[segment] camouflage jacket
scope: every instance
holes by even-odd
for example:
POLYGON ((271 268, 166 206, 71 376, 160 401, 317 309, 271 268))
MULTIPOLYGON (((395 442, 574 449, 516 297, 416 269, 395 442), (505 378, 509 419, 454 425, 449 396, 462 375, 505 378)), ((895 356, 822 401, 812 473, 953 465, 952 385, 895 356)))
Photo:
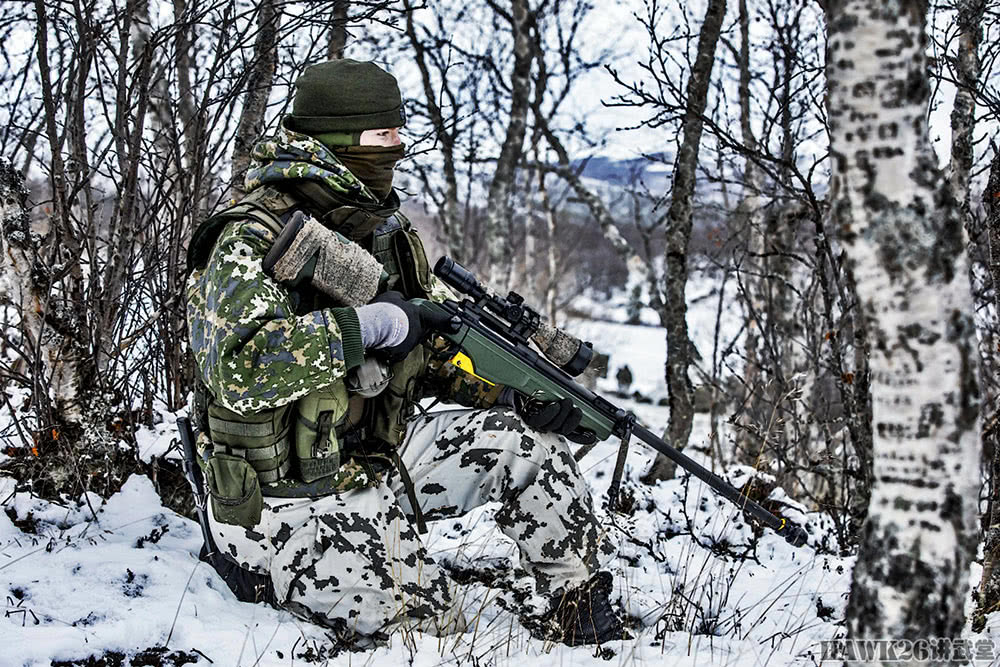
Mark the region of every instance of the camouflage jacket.
MULTIPOLYGON (((315 309, 262 272, 261 263, 276 235, 259 221, 249 219, 228 223, 215 243, 205 267, 194 267, 187 282, 187 315, 191 346, 200 377, 215 400, 228 409, 243 415, 276 408, 343 381, 348 369, 341 328, 345 323, 337 304, 327 302, 315 309)), ((251 192, 288 179, 312 179, 354 196, 374 201, 374 196, 318 140, 286 130, 281 139, 263 141, 253 148, 251 166, 246 175, 246 189, 251 192)), ((440 358, 433 356, 421 376, 423 393, 471 407, 488 407, 494 403, 502 387, 487 385, 440 358)), ((438 302, 455 296, 432 274, 429 298, 438 302)))

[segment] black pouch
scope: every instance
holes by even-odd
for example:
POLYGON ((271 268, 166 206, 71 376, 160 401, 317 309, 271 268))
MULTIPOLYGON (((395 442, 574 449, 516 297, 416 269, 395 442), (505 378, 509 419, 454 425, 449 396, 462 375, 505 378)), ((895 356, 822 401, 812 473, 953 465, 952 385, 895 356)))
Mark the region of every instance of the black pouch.
POLYGON ((213 516, 221 523, 251 528, 259 524, 263 505, 261 489, 256 472, 245 457, 221 452, 216 450, 208 460, 206 466, 206 479, 211 501, 213 516))

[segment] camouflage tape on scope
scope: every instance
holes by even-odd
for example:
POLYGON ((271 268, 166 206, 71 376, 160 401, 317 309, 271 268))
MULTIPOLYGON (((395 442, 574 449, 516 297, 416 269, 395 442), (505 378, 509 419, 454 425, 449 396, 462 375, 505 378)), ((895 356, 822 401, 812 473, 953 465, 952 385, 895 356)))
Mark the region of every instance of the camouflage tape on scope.
MULTIPOLYGON (((575 360, 584 344, 581 340, 547 322, 542 318, 531 338, 545 356, 559 368, 564 369, 575 360)), ((471 296, 475 299, 476 290, 481 289, 489 299, 499 302, 508 302, 507 298, 502 296, 490 286, 478 282, 471 272, 449 258, 441 258, 434 270, 440 276, 439 270, 443 266, 452 267, 446 272, 451 274, 446 281, 462 293, 471 296)), ((576 377, 586 369, 587 365, 570 373, 576 377)), ((592 357, 588 363, 593 361, 592 357)))
POLYGON ((577 356, 583 343, 579 339, 543 321, 539 326, 537 332, 532 336, 532 340, 536 343, 548 359, 561 368, 565 367, 577 356))

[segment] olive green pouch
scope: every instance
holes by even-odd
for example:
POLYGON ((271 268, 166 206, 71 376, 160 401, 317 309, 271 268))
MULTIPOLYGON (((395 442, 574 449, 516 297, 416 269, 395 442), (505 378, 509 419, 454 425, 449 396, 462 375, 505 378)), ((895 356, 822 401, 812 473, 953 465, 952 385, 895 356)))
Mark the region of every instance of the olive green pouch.
POLYGON ((292 465, 290 458, 292 405, 288 404, 272 409, 244 415, 230 411, 213 402, 209 407, 207 417, 211 439, 217 451, 244 457, 256 472, 259 484, 273 483, 286 477, 292 465))
POLYGON ((299 467, 299 477, 303 482, 310 483, 337 472, 341 463, 341 453, 335 427, 346 411, 348 403, 347 393, 344 383, 340 382, 329 388, 308 394, 297 402, 297 413, 294 431, 294 445, 299 467))
POLYGON ((405 438, 410 406, 415 402, 416 378, 426 365, 426 352, 424 346, 417 346, 406 357, 391 367, 392 377, 374 405, 373 435, 394 448, 399 446, 405 438))
POLYGON ((211 500, 212 512, 216 520, 225 524, 252 528, 260 522, 263 504, 261 490, 256 472, 244 456, 236 455, 215 451, 207 461, 206 470, 206 479, 211 500))
POLYGON ((426 296, 431 291, 430 271, 429 264, 421 240, 415 231, 409 229, 395 233, 392 238, 394 252, 401 276, 403 292, 409 298, 426 296))

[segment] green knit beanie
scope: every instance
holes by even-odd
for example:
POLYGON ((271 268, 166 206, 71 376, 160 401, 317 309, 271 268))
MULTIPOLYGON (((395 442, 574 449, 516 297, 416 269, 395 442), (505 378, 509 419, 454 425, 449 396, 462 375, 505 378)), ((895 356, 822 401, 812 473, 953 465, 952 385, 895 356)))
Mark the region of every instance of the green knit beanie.
POLYGON ((406 119, 396 78, 372 62, 361 62, 349 59, 341 59, 309 66, 297 80, 292 112, 284 121, 289 130, 313 135, 322 133, 339 132, 351 133, 371 129, 393 128, 402 126, 406 119))

